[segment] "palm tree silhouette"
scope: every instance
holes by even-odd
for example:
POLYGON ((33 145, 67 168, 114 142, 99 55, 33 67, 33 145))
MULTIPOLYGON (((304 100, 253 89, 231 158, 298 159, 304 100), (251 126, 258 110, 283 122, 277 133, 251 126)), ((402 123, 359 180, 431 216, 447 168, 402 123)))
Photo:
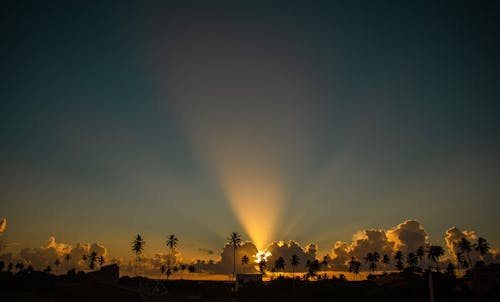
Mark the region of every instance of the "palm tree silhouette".
POLYGON ((479 252, 480 256, 482 261, 484 261, 484 256, 490 249, 489 243, 483 237, 479 237, 477 240, 477 243, 474 243, 474 249, 479 252))
POLYGON ((295 254, 293 254, 291 258, 292 274, 292 275, 295 280, 295 267, 299 265, 300 261, 300 258, 295 254))
POLYGON ((105 261, 105 259, 103 255, 102 254, 99 258, 98 256, 98 259, 99 266, 101 269, 105 261))
POLYGON ((356 280, 359 272, 359 270, 361 266, 361 262, 356 259, 355 257, 351 257, 351 259, 348 263, 349 267, 349 272, 354 274, 356 276, 356 280))
POLYGON ((133 241, 132 246, 132 251, 135 253, 136 257, 136 276, 139 276, 141 268, 140 267, 141 257, 145 246, 145 242, 143 238, 143 237, 138 234, 133 241))
POLYGON ((418 265, 418 255, 417 257, 416 253, 411 252, 408 254, 407 261, 408 267, 413 271, 417 269, 418 265))
POLYGON ((436 267, 439 271, 438 261, 439 263, 439 258, 444 255, 444 250, 441 246, 437 245, 430 245, 428 253, 428 259, 432 260, 436 265, 436 267))
MULTIPOLYGON (((172 234, 167 237, 166 245, 169 249, 169 255, 167 261, 168 270, 166 271, 171 273, 173 272, 170 269, 171 262, 173 255, 172 257, 173 252, 178 245, 178 238, 174 235, 176 234, 172 234)), ((167 281, 169 277, 171 275, 167 273, 167 281)))
POLYGON ((419 265, 422 269, 423 266, 423 263, 422 263, 424 255, 425 255, 425 250, 423 246, 420 246, 417 248, 416 255, 419 261, 419 265))
POLYGON ((263 258, 262 257, 258 263, 259 271, 261 275, 264 275, 265 273, 265 268, 267 263, 265 259, 263 258))
POLYGON ((285 267, 285 261, 283 257, 281 255, 279 258, 275 260, 275 264, 274 267, 276 270, 277 271, 283 271, 285 267))
POLYGON ((473 264, 471 259, 470 254, 472 251, 472 245, 470 241, 464 237, 462 237, 460 242, 458 244, 460 251, 466 255, 469 262, 470 267, 472 268, 473 264))
POLYGON ((24 268, 24 263, 20 262, 18 262, 17 264, 16 262, 15 268, 18 269, 18 273, 20 273, 24 268))
POLYGON ((329 265, 328 261, 329 257, 328 259, 328 255, 325 255, 323 258, 322 262, 321 263, 322 266, 324 267, 325 271, 328 269, 328 263, 329 265))
POLYGON ((247 255, 243 255, 241 259, 241 263, 245 268, 246 266, 249 262, 249 257, 247 255))
POLYGON ((97 253, 96 251, 92 251, 89 256, 88 258, 89 264, 89 268, 94 271, 96 263, 98 262, 98 258, 97 253))
POLYGON ((56 259, 54 263, 55 267, 55 268, 56 274, 58 269, 58 268, 61 263, 59 259, 56 259))
POLYGON ((376 264, 377 264, 380 258, 380 256, 378 252, 374 252, 374 253, 369 252, 365 258, 365 262, 369 263, 369 268, 373 274, 376 268, 376 264))
POLYGON ((65 255, 64 258, 67 264, 67 268, 69 269, 69 263, 71 259, 71 255, 69 253, 65 255))
POLYGON ((232 271, 233 280, 235 280, 236 259, 236 251, 239 246, 240 248, 241 242, 241 238, 240 234, 236 232, 232 232, 229 238, 227 238, 227 244, 232 245, 233 247, 233 273, 232 271))
MULTIPOLYGON (((384 254, 381 261, 385 266, 386 267, 390 262, 390 258, 388 254, 384 254)), ((385 267, 384 270, 385 272, 385 267)))
POLYGON ((395 255, 394 258, 396 261, 396 268, 400 271, 402 271, 404 267, 404 265, 403 260, 404 256, 402 252, 398 250, 395 255))

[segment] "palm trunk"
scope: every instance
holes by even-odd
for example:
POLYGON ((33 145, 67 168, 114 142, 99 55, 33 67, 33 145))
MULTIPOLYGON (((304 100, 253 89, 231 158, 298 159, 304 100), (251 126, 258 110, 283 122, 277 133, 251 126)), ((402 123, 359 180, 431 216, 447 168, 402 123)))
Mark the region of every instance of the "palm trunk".
POLYGON ((233 280, 237 280, 235 278, 235 274, 236 258, 236 247, 234 244, 233 249, 233 280))

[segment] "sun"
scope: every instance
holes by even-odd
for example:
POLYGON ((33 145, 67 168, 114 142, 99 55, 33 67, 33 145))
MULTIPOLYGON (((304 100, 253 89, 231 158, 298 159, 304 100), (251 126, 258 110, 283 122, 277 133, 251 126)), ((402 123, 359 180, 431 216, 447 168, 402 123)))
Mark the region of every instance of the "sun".
POLYGON ((258 251, 258 252, 255 256, 255 263, 260 263, 262 261, 267 261, 267 258, 271 256, 272 255, 271 252, 267 251, 258 251))

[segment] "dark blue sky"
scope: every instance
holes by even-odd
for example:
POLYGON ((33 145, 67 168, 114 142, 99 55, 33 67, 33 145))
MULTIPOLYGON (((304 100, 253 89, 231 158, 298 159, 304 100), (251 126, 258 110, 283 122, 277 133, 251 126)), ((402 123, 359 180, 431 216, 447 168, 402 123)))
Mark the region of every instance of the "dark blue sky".
POLYGON ((0 152, 0 214, 8 219, 11 238, 25 245, 34 245, 52 234, 67 241, 100 240, 120 254, 126 254, 131 235, 141 231, 160 243, 167 232, 177 231, 194 254, 198 247, 219 248, 228 232, 238 230, 256 240, 238 209, 242 191, 263 191, 262 200, 280 195, 268 218, 276 222, 265 240, 290 239, 319 242, 327 250, 335 240, 346 240, 358 229, 369 227, 388 227, 408 218, 418 218, 428 230, 432 240, 440 240, 445 229, 454 225, 475 230, 498 246, 500 154, 499 90, 500 14, 498 1, 405 2, 294 3, 260 2, 152 4, 145 5, 102 1, 73 4, 51 1, 4 1, 1 6, 0 68, 2 109, 0 152))

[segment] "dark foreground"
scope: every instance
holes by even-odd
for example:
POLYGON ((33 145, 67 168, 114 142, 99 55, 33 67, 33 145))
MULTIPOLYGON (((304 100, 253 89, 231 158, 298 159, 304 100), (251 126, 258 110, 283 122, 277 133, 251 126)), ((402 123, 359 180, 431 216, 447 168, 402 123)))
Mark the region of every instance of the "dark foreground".
MULTIPOLYGON (((217 281, 194 281, 184 280, 158 281, 142 278, 121 277, 117 283, 109 284, 93 281, 84 274, 56 276, 36 271, 29 274, 13 274, 5 272, 0 273, 0 301, 139 301, 288 301, 429 301, 429 287, 425 275, 414 274, 385 276, 363 281, 352 282, 336 279, 326 279, 315 281, 296 280, 281 278, 268 282, 250 283, 240 287, 237 292, 233 292, 233 283, 217 281)), ((435 301, 500 301, 500 289, 497 287, 482 293, 472 290, 468 281, 449 277, 443 274, 433 273, 435 301)))

